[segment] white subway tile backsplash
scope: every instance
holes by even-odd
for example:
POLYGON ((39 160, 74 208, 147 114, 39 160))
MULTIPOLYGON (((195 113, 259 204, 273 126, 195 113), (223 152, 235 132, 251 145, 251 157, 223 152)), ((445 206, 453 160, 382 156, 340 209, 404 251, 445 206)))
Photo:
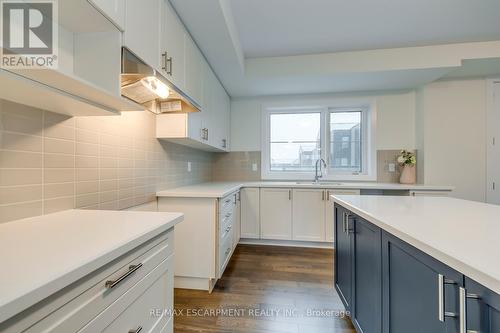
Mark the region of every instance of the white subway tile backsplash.
POLYGON ((155 116, 147 112, 124 112, 121 116, 99 117, 69 117, 6 101, 0 100, 0 222, 72 208, 103 209, 122 209, 153 200, 157 190, 207 181, 212 179, 212 154, 166 142, 159 142, 155 137, 155 116), (193 163, 192 172, 188 173, 186 167, 187 160, 193 163))
POLYGON ((25 152, 17 151, 4 151, 0 150, 0 168, 41 168, 43 164, 42 154, 40 153, 25 152))

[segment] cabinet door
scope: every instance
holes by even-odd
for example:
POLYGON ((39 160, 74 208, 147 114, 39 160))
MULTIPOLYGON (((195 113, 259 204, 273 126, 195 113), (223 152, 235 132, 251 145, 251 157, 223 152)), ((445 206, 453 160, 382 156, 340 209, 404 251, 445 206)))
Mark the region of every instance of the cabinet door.
POLYGON ((382 266, 381 259, 381 229, 359 217, 355 216, 353 220, 354 224, 352 232, 354 233, 354 253, 353 300, 353 304, 351 316, 354 324, 360 332, 369 333, 380 333, 382 330, 382 282, 381 270, 382 266))
POLYGON ((260 238, 260 194, 259 188, 245 188, 240 191, 241 209, 241 238, 256 239, 260 238))
POLYGON ((160 46, 162 57, 162 62, 161 71, 174 85, 183 90, 185 89, 185 40, 186 30, 168 0, 160 0, 162 3, 162 20, 160 42, 160 46))
POLYGON ((312 189, 293 189, 293 209, 292 220, 293 240, 308 241, 325 241, 325 206, 326 194, 324 190, 312 189))
POLYGON ((185 66, 185 93, 187 94, 194 100, 199 104, 202 105, 203 91, 203 79, 202 81, 203 72, 202 74, 203 68, 202 66, 203 62, 203 56, 194 42, 188 34, 185 34, 185 57, 186 61, 185 66))
POLYGON ((420 251, 387 233, 383 232, 382 248, 383 304, 383 332, 388 333, 454 332, 458 332, 459 326, 458 315, 459 311, 458 302, 458 288, 463 285, 463 276, 443 264, 420 251))
POLYGON ((161 11, 163 7, 163 0, 126 0, 126 16, 125 21, 124 44, 127 47, 149 65, 158 70, 161 68, 160 36, 161 26, 161 11))
POLYGON ((292 236, 292 189, 266 188, 262 188, 260 191, 260 208, 261 238, 263 239, 286 240, 291 240, 292 236))
POLYGON ((124 30, 125 26, 125 0, 87 0, 102 13, 111 21, 122 31, 124 30))
POLYGON ((331 195, 339 194, 340 195, 359 195, 361 191, 357 190, 326 190, 325 221, 326 238, 324 239, 328 242, 335 242, 334 233, 334 202, 330 198, 331 195))
POLYGON ((347 311, 351 311, 352 305, 352 293, 353 259, 353 247, 352 236, 346 228, 346 216, 347 212, 342 206, 335 205, 335 237, 336 241, 334 265, 334 285, 347 311))
POLYGON ((234 247, 236 247, 240 239, 241 235, 241 194, 242 193, 238 192, 235 194, 236 198, 236 203, 234 215, 233 229, 234 231, 234 247))
POLYGON ((467 321, 466 328, 467 332, 495 333, 500 331, 500 295, 497 294, 474 281, 466 277, 465 279, 466 299, 466 307, 467 321))

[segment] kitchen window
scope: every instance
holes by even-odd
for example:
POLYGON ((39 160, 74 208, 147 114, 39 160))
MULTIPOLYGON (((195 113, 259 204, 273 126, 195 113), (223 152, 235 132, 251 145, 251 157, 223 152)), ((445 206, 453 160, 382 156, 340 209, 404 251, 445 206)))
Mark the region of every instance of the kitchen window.
POLYGON ((263 109, 262 175, 262 179, 289 180, 314 180, 316 160, 323 158, 327 164, 327 168, 323 170, 323 180, 376 180, 375 145, 375 109, 372 103, 365 103, 353 106, 351 102, 345 106, 336 103, 332 106, 324 105, 316 107, 267 107, 263 109))

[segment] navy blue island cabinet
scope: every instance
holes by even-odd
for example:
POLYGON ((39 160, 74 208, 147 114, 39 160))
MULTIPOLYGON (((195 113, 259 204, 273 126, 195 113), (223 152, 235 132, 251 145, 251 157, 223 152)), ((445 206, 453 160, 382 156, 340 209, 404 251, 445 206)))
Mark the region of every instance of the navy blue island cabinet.
POLYGON ((381 229, 370 223, 352 214, 344 208, 337 206, 335 212, 336 221, 334 230, 336 242, 335 269, 335 287, 352 319, 353 324, 358 332, 371 333, 380 333, 382 328, 381 303, 382 299, 381 262, 381 229))
POLYGON ((373 333, 500 333, 500 295, 486 288, 446 265, 337 204, 334 209, 335 225, 334 229, 335 239, 334 284, 357 332, 373 333))

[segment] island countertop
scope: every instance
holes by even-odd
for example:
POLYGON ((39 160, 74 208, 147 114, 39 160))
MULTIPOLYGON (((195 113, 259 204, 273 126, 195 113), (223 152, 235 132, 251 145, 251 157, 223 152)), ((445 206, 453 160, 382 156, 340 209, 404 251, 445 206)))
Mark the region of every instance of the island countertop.
POLYGON ((106 264, 172 227, 183 220, 183 213, 120 211, 68 210, 61 212, 0 224, 0 261, 2 265, 2 271, 0 275, 0 323, 24 310, 106 264))
POLYGON ((497 293, 500 294, 500 206, 445 197, 411 197, 331 195, 332 200, 352 212, 431 256, 497 293))

